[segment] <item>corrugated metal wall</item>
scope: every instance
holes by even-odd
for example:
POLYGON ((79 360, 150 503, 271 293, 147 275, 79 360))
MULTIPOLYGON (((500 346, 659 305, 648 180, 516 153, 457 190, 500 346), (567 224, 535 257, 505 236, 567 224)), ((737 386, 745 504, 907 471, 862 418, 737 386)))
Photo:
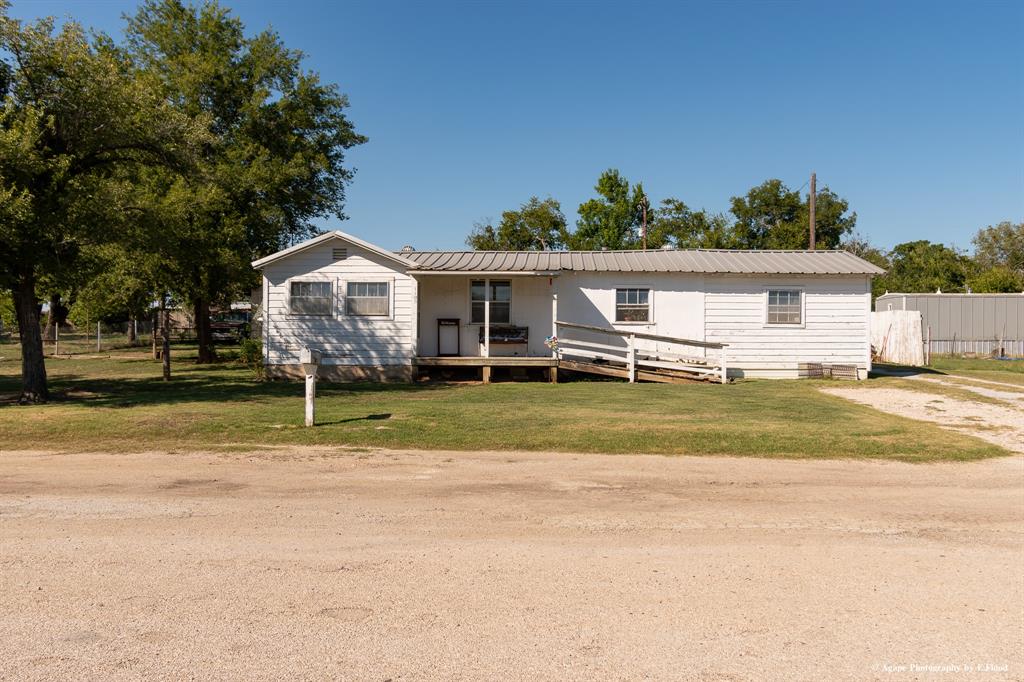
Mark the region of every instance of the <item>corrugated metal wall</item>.
POLYGON ((1024 294, 903 294, 898 293, 879 296, 875 302, 875 311, 898 310, 921 310, 923 317, 923 324, 926 329, 930 326, 932 342, 973 341, 1024 341, 1024 294))

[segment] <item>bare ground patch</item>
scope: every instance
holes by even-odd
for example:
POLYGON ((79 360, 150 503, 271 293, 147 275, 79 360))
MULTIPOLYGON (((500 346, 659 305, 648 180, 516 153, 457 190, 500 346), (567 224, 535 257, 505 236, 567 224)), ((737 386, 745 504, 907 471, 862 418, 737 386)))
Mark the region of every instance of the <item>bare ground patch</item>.
POLYGON ((1003 400, 999 391, 933 380, 919 380, 972 391, 994 400, 990 402, 975 401, 957 398, 942 394, 897 388, 882 387, 821 388, 823 392, 869 406, 875 409, 900 416, 935 423, 945 428, 974 436, 1018 453, 1024 453, 1024 411, 1018 405, 1024 406, 1019 400, 1019 394, 1008 394, 1013 400, 1003 400))

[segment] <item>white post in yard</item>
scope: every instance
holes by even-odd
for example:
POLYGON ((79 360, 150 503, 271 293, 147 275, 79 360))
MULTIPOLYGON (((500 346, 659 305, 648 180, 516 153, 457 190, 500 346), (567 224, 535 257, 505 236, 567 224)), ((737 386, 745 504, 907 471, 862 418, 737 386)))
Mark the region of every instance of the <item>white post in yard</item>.
POLYGON ((628 338, 628 350, 627 361, 628 379, 630 383, 634 383, 636 380, 636 357, 635 334, 631 333, 628 338))
POLYGON ((57 356, 59 352, 59 323, 55 321, 54 326, 54 356, 57 356))
POLYGON ((727 370, 726 349, 725 344, 720 349, 721 382, 722 384, 726 384, 728 380, 727 370))
POLYGON ((316 386, 317 373, 321 358, 321 351, 304 347, 300 352, 300 360, 305 377, 305 427, 313 427, 315 423, 315 408, 316 386))
POLYGON ((100 322, 97 322, 96 331, 96 352, 99 353, 101 352, 101 331, 100 322))

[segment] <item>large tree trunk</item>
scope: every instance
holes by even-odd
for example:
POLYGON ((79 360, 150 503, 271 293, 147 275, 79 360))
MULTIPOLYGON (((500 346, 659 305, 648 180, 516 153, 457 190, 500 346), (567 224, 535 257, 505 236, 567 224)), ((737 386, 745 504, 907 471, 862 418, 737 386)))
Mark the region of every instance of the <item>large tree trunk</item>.
POLYGON ((12 291, 18 324, 22 355, 22 392, 18 402, 22 404, 47 402, 49 397, 40 322, 40 307, 36 303, 35 283, 33 275, 25 275, 19 281, 16 289, 12 291))
POLYGON ((198 346, 198 363, 211 363, 216 361, 216 354, 213 342, 210 323, 209 304, 205 299, 198 299, 193 301, 194 317, 198 346))

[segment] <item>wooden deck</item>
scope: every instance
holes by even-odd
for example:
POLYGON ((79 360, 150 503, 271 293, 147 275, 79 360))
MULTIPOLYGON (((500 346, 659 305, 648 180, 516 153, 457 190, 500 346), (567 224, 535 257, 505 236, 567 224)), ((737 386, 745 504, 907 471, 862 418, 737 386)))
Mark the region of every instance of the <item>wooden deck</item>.
POLYGON ((551 357, 506 356, 452 356, 430 357, 419 356, 414 358, 413 364, 415 368, 438 367, 479 367, 481 371, 481 378, 484 383, 490 383, 492 368, 496 367, 515 368, 530 368, 537 367, 548 368, 548 375, 550 382, 557 383, 558 359, 551 357))
POLYGON ((418 366, 431 367, 443 366, 458 367, 553 367, 558 365, 558 359, 550 357, 491 356, 487 357, 473 356, 456 356, 424 357, 414 357, 413 364, 418 366))

